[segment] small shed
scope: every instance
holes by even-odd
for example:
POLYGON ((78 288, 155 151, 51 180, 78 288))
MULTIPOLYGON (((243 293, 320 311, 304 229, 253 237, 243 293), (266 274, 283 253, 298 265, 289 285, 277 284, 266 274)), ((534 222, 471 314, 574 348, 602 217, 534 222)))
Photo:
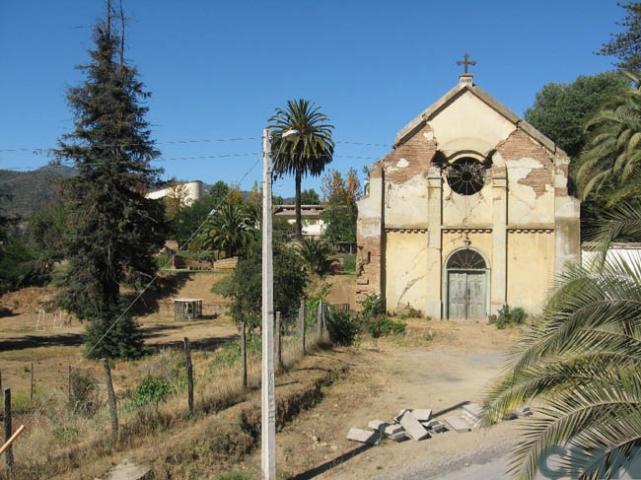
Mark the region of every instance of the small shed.
POLYGON ((188 298, 176 298, 174 301, 175 320, 193 320, 202 317, 202 299, 188 298))

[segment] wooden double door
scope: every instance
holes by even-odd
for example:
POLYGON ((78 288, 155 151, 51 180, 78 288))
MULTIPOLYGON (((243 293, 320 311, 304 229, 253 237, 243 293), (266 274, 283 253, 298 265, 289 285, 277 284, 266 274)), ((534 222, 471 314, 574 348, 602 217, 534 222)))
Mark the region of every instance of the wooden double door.
POLYGON ((486 271, 464 270, 448 270, 447 275, 447 295, 448 293, 447 305, 448 318, 455 319, 485 319, 487 316, 487 276, 486 271))

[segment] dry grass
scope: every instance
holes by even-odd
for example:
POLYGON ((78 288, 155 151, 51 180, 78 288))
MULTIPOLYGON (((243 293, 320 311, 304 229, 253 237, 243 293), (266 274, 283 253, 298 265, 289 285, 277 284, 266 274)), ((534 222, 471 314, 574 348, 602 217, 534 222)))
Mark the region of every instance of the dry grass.
MULTIPOLYGON (((16 444, 14 452, 18 466, 14 478, 49 478, 54 471, 61 473, 78 468, 80 458, 93 460, 120 450, 134 448, 141 445, 151 436, 157 435, 197 418, 217 413, 246 401, 260 387, 260 345, 255 341, 250 343, 248 355, 248 371, 249 389, 243 390, 241 382, 241 372, 237 342, 231 342, 214 352, 193 351, 192 358, 195 375, 195 410, 191 417, 187 409, 186 378, 184 352, 177 349, 168 349, 150 357, 132 362, 117 362, 111 372, 118 399, 121 443, 113 446, 109 439, 110 423, 103 385, 101 395, 102 401, 95 414, 88 417, 72 413, 67 403, 66 389, 53 390, 49 396, 40 391, 32 404, 28 405, 26 414, 16 416, 15 424, 26 423, 27 431, 16 444), (131 401, 140 380, 148 375, 164 379, 171 386, 171 395, 156 408, 134 408, 131 401)), ((237 421, 232 422, 233 429, 216 427, 215 442, 209 434, 208 448, 220 452, 227 462, 245 453, 247 448, 254 446, 256 422, 248 417, 252 412, 242 410, 245 424, 241 422, 239 435, 237 421)), ((300 343, 297 337, 284 337, 283 342, 283 360, 287 370, 303 358, 300 343)), ((282 424, 305 405, 305 398, 294 398, 280 407, 279 420, 282 424)), ((95 364, 83 370, 102 382, 101 372, 95 364)), ((307 338, 310 349, 314 350, 319 339, 316 332, 310 332, 307 338)), ((305 389, 302 397, 309 394, 305 389)))

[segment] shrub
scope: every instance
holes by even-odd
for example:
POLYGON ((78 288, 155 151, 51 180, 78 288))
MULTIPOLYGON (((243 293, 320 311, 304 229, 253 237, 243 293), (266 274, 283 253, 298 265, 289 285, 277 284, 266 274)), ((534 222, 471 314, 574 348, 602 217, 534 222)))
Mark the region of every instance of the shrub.
POLYGON ((402 320, 404 320, 412 318, 424 318, 423 313, 419 310, 414 308, 409 305, 408 305, 399 313, 398 317, 402 320))
POLYGON ((368 331, 373 338, 378 338, 382 336, 393 335, 399 335, 404 333, 406 328, 405 322, 400 320, 399 321, 393 320, 384 315, 378 315, 368 320, 367 327, 368 331))
POLYGON ((385 306, 383 297, 379 295, 373 294, 375 295, 368 295, 361 303, 361 314, 364 319, 368 319, 378 315, 382 315, 385 314, 385 306))
POLYGON ((130 406, 136 410, 143 410, 148 407, 153 406, 157 410, 159 404, 165 401, 171 390, 170 384, 166 379, 149 375, 147 375, 142 381, 136 390, 131 400, 130 406))
POLYGON ((510 306, 506 304, 499 310, 498 315, 490 315, 489 319, 489 323, 496 325, 497 329, 503 329, 511 325, 519 325, 525 323, 528 314, 520 307, 511 308, 510 306))
POLYGON ((350 311, 337 309, 333 307, 330 307, 328 312, 327 321, 327 327, 330 339, 333 343, 344 346, 348 346, 354 344, 357 340, 358 336, 361 331, 361 326, 358 318, 351 314, 350 311))
POLYGON ((98 383, 97 379, 89 372, 84 372, 77 369, 72 369, 70 377, 70 390, 69 407, 72 413, 87 416, 91 416, 96 413, 100 405, 100 401, 98 383))

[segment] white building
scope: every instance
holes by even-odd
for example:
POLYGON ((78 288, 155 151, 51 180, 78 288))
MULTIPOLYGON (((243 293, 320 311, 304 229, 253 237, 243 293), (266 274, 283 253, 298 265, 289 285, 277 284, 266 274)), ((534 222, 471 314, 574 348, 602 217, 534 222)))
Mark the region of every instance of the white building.
MULTIPOLYGON (((641 261, 641 243, 633 242, 613 242, 608 249, 606 256, 607 261, 624 261, 630 265, 638 265, 641 261)), ((587 268, 593 265, 595 261, 599 261, 600 252, 595 249, 593 245, 586 244, 582 245, 581 260, 582 265, 587 268)))
MULTIPOLYGON (((324 210, 324 206, 320 205, 301 205, 302 227, 303 236, 318 238, 324 233, 327 227, 321 216, 324 210)), ((286 219, 288 223, 294 225, 295 223, 295 205, 276 205, 274 208, 274 216, 277 218, 282 218, 286 219)))
POLYGON ((205 195, 204 183, 197 179, 196 181, 184 182, 179 182, 162 189, 150 192, 146 196, 147 198, 154 199, 161 199, 167 197, 179 198, 184 206, 190 206, 197 200, 201 198, 205 195))

